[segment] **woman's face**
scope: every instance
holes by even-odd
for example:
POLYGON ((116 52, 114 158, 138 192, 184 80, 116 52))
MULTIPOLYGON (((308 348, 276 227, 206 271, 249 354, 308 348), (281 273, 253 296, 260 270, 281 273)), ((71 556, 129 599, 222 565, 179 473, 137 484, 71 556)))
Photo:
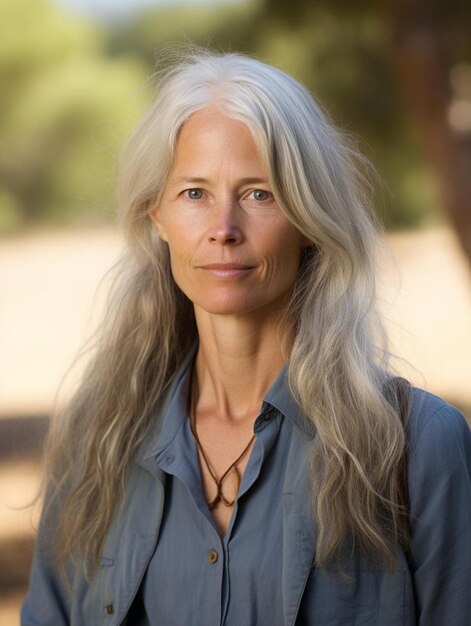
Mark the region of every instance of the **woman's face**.
POLYGON ((175 162, 168 179, 159 205, 152 209, 150 216, 156 225, 160 236, 169 246, 173 276, 179 287, 194 304, 211 314, 244 315, 256 312, 272 313, 286 305, 286 296, 290 293, 298 271, 303 243, 303 238, 282 212, 274 199, 268 180, 268 176, 248 128, 241 122, 228 117, 214 107, 209 107, 192 115, 181 129, 177 145, 175 162))

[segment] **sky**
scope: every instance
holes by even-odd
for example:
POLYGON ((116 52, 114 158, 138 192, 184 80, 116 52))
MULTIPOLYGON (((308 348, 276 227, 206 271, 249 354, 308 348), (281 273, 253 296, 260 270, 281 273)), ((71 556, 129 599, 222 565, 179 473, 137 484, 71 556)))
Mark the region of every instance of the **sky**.
POLYGON ((204 4, 208 5, 229 4, 234 4, 238 0, 55 0, 56 4, 60 5, 77 13, 83 14, 99 20, 118 20, 128 17, 142 9, 152 7, 176 5, 189 5, 204 4))

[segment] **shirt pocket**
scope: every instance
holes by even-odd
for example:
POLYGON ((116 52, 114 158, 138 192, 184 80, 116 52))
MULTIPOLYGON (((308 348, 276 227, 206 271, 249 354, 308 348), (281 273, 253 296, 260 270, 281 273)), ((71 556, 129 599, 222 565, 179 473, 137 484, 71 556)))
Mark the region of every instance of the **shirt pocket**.
POLYGON ((328 626, 365 625, 399 626, 405 622, 405 594, 406 572, 399 568, 393 573, 380 570, 363 569, 345 570, 343 574, 333 570, 322 570, 314 568, 311 572, 301 603, 299 624, 319 623, 328 626))

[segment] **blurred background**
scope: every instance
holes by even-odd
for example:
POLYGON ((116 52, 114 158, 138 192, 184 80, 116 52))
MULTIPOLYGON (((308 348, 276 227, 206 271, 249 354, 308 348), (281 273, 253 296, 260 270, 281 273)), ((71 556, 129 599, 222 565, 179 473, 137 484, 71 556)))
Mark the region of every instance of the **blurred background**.
MULTIPOLYGON (((294 75, 310 88, 338 125, 357 138, 361 151, 372 161, 384 182, 376 191, 376 209, 386 228, 382 258, 381 298, 390 333, 396 368, 420 386, 446 398, 471 417, 471 3, 456 1, 392 0, 381 3, 370 0, 132 0, 3 0, 0 4, 0 520, 0 623, 4 626, 18 624, 18 608, 26 588, 38 508, 24 508, 37 490, 42 442, 61 380, 98 319, 106 289, 106 280, 100 281, 120 253, 121 240, 114 224, 116 172, 120 146, 147 106, 153 91, 152 75, 166 44, 191 42, 223 50, 249 53, 294 75)), ((67 398, 67 382, 60 393, 67 398)))

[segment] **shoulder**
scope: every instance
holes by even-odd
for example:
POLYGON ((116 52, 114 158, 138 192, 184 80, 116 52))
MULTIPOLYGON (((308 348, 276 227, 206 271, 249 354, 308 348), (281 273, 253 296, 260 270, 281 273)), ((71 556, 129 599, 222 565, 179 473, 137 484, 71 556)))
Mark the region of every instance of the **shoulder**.
POLYGON ((408 440, 409 460, 411 471, 417 471, 426 466, 428 471, 441 472, 445 467, 450 470, 454 467, 464 466, 471 467, 471 430, 463 414, 455 407, 440 397, 424 390, 412 386, 408 430, 408 440))
POLYGON ((469 434, 470 428, 463 414, 455 407, 437 395, 416 387, 411 387, 411 396, 408 431, 409 447, 416 447, 422 445, 423 441, 427 441, 436 437, 445 437, 446 439, 469 434))
POLYGON ((422 624, 468 624, 467 616, 470 609, 470 598, 467 587, 471 571, 469 547, 471 543, 471 526, 469 522, 471 511, 471 431, 462 413, 456 408, 438 396, 420 389, 412 388, 412 392, 408 433, 408 480, 410 539, 410 552, 407 558, 413 581, 413 593, 417 619, 422 624))

